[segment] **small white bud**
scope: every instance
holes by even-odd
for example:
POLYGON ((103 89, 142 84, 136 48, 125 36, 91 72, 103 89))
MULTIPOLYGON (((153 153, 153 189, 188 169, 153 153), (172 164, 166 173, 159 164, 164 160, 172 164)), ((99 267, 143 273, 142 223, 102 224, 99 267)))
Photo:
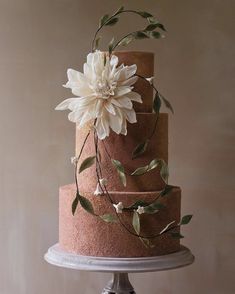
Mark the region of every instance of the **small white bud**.
POLYGON ((145 212, 145 208, 142 206, 138 206, 137 213, 140 214, 146 213, 145 212))
POLYGON ((103 179, 99 179, 99 183, 97 183, 96 189, 94 193, 95 196, 98 196, 103 194, 104 186, 105 185, 107 184, 107 179, 105 178, 101 178, 103 179), (102 189, 103 187, 103 191, 102 189))
POLYGON ((114 208, 115 208, 117 213, 122 213, 124 207, 122 202, 117 203, 119 204, 113 204, 114 208))
POLYGON ((78 162, 78 158, 76 157, 71 157, 71 164, 76 165, 78 162))
POLYGON ((149 77, 151 78, 146 78, 146 79, 150 84, 151 86, 153 84, 154 78, 155 77, 149 77))

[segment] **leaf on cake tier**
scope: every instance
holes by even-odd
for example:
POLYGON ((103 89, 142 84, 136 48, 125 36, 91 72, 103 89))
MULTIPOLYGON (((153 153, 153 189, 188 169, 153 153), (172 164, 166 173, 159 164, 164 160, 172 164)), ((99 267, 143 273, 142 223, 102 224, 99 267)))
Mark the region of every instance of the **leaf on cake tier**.
POLYGON ((173 112, 171 113, 174 114, 174 110, 172 106, 168 100, 159 93, 159 95, 162 100, 167 108, 171 110, 169 111, 173 112))
POLYGON ((74 215, 79 201, 77 195, 73 201, 72 206, 72 214, 74 215))
POLYGON ((137 145, 132 153, 132 159, 134 159, 138 157, 143 154, 146 150, 149 142, 149 140, 147 140, 137 145))
POLYGON ((159 233, 161 235, 170 229, 171 225, 175 223, 175 221, 174 221, 170 222, 170 223, 165 226, 167 227, 163 227, 165 228, 159 233))
POLYGON ((160 172, 162 177, 162 175, 164 175, 164 179, 165 178, 167 174, 166 171, 166 164, 164 160, 160 159, 153 159, 148 165, 141 167, 138 168, 130 175, 135 176, 139 176, 144 174, 158 167, 159 165, 161 168, 160 172), (162 169, 162 173, 161 172, 162 169))
POLYGON ((103 214, 105 215, 101 215, 100 218, 104 221, 108 223, 116 223, 117 221, 117 220, 116 216, 115 216, 111 214, 103 214))
POLYGON ((171 235, 172 238, 177 239, 181 239, 185 237, 181 234, 182 233, 177 232, 172 232, 171 235))
POLYGON ((134 211, 133 215, 132 224, 135 231, 139 236, 140 233, 140 224, 139 213, 138 215, 137 211, 134 211))
POLYGON ((139 238, 143 244, 146 248, 154 248, 155 246, 149 239, 145 238, 139 238))
POLYGON ((166 206, 159 202, 155 202, 149 205, 144 208, 145 213, 151 214, 155 214, 156 213, 160 211, 158 210, 160 210, 166 207, 166 206))
POLYGON ((80 203, 82 207, 82 208, 91 214, 95 215, 94 214, 94 210, 91 202, 86 198, 80 195, 79 196, 78 198, 80 203))
POLYGON ((163 197, 167 196, 172 190, 174 187, 175 186, 167 185, 166 185, 162 191, 161 190, 160 196, 163 197))
POLYGON ((167 165, 165 161, 163 160, 161 160, 161 163, 160 174, 162 178, 165 182, 166 183, 168 182, 169 174, 169 170, 167 165))
POLYGON ((161 106, 161 101, 158 91, 155 95, 153 103, 153 108, 154 112, 158 114, 160 110, 161 106))
POLYGON ((113 159, 111 159, 112 163, 116 169, 118 173, 120 181, 121 181, 124 186, 126 186, 126 177, 124 168, 121 163, 120 161, 113 159))
POLYGON ((84 170, 90 167, 94 164, 95 160, 95 156, 90 156, 92 157, 89 157, 84 160, 80 166, 79 171, 79 173, 83 172, 84 170))
POLYGON ((183 216, 179 224, 180 225, 186 225, 191 221, 192 217, 192 215, 187 215, 183 216))

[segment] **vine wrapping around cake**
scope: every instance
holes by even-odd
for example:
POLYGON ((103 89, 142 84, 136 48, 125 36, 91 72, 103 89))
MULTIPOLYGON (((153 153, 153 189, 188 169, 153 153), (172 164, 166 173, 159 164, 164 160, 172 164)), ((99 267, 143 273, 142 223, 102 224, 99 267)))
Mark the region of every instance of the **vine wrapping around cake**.
POLYGON ((127 121, 131 124, 137 123, 137 117, 132 103, 142 103, 141 95, 133 90, 137 80, 142 79, 152 87, 155 92, 153 103, 153 111, 155 115, 155 122, 153 128, 143 141, 138 144, 130 155, 134 161, 148 152, 148 147, 156 131, 162 102, 173 113, 173 109, 169 101, 160 94, 153 82, 153 77, 147 77, 137 74, 137 68, 135 64, 129 65, 119 64, 119 60, 114 51, 121 46, 126 46, 134 40, 147 39, 158 39, 163 37, 162 32, 166 31, 164 25, 156 20, 152 14, 142 11, 125 10, 123 6, 110 16, 107 14, 102 17, 92 42, 92 52, 88 54, 86 63, 84 65, 84 74, 68 68, 68 82, 64 86, 71 89, 74 97, 65 100, 57 106, 55 110, 63 110, 67 109, 71 111, 68 116, 69 120, 77 124, 79 128, 89 128, 78 156, 70 159, 75 166, 75 172, 76 194, 72 206, 72 214, 74 215, 79 204, 89 213, 105 222, 112 223, 118 222, 127 232, 139 238, 146 247, 153 247, 151 239, 167 234, 175 238, 183 238, 178 229, 182 225, 187 225, 190 221, 193 215, 185 215, 179 223, 173 219, 157 233, 145 235, 141 233, 141 214, 156 214, 166 207, 161 202, 162 198, 168 197, 174 187, 168 184, 169 173, 167 163, 161 158, 154 158, 143 166, 138 167, 133 170, 129 170, 116 158, 112 158, 105 143, 105 139, 113 132, 119 135, 128 135, 127 121), (165 184, 163 188, 151 202, 144 201, 140 199, 131 205, 126 207, 121 201, 116 204, 107 188, 108 178, 103 178, 102 161, 99 150, 99 144, 103 144, 106 155, 111 164, 115 168, 120 181, 125 188, 127 184, 127 175, 131 177, 138 177, 150 172, 155 169, 159 169, 160 175, 165 184), (101 38, 99 34, 102 28, 115 25, 119 20, 119 16, 125 13, 135 14, 145 19, 148 25, 142 30, 138 30, 127 34, 119 40, 112 39, 108 46, 108 52, 102 52, 98 50, 101 38), (95 164, 97 186, 94 192, 94 197, 106 197, 113 207, 113 214, 108 213, 100 215, 95 212, 92 202, 80 194, 78 175, 95 164), (88 139, 93 134, 95 154, 88 157, 79 164, 83 151, 88 139), (123 213, 132 213, 132 230, 119 216, 123 213))

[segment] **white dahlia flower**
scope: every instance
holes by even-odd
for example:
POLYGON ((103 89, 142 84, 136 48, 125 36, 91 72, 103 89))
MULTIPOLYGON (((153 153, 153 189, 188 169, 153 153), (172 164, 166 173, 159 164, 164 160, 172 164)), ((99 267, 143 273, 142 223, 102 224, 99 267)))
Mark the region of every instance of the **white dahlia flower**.
POLYGON ((137 69, 136 65, 127 66, 123 65, 118 66, 118 57, 112 55, 110 59, 104 52, 97 51, 88 54, 87 61, 84 65, 84 74, 69 68, 67 72, 68 78, 68 82, 64 86, 71 89, 73 94, 78 97, 66 99, 56 107, 56 110, 63 110, 67 109, 71 110, 68 116, 69 120, 76 123, 81 127, 96 120, 95 125, 97 133, 99 139, 103 139, 109 135, 111 129, 118 134, 127 134, 127 122, 136 123, 136 114, 133 108, 132 101, 142 103, 141 96, 137 93, 132 91, 133 85, 138 79, 135 75, 137 69))

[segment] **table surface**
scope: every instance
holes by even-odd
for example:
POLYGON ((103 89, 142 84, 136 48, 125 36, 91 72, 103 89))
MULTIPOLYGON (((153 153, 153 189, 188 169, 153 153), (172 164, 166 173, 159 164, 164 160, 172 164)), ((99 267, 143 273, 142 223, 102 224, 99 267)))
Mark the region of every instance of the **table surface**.
POLYGON ((101 272, 124 273, 133 273, 150 272, 167 270, 174 269, 186 266, 192 264, 194 260, 194 257, 189 249, 181 245, 181 250, 177 252, 171 254, 159 256, 139 258, 119 258, 105 257, 83 256, 70 253, 61 250, 58 244, 53 245, 55 246, 50 247, 44 257, 47 262, 51 264, 56 266, 79 270, 88 271, 101 272))

